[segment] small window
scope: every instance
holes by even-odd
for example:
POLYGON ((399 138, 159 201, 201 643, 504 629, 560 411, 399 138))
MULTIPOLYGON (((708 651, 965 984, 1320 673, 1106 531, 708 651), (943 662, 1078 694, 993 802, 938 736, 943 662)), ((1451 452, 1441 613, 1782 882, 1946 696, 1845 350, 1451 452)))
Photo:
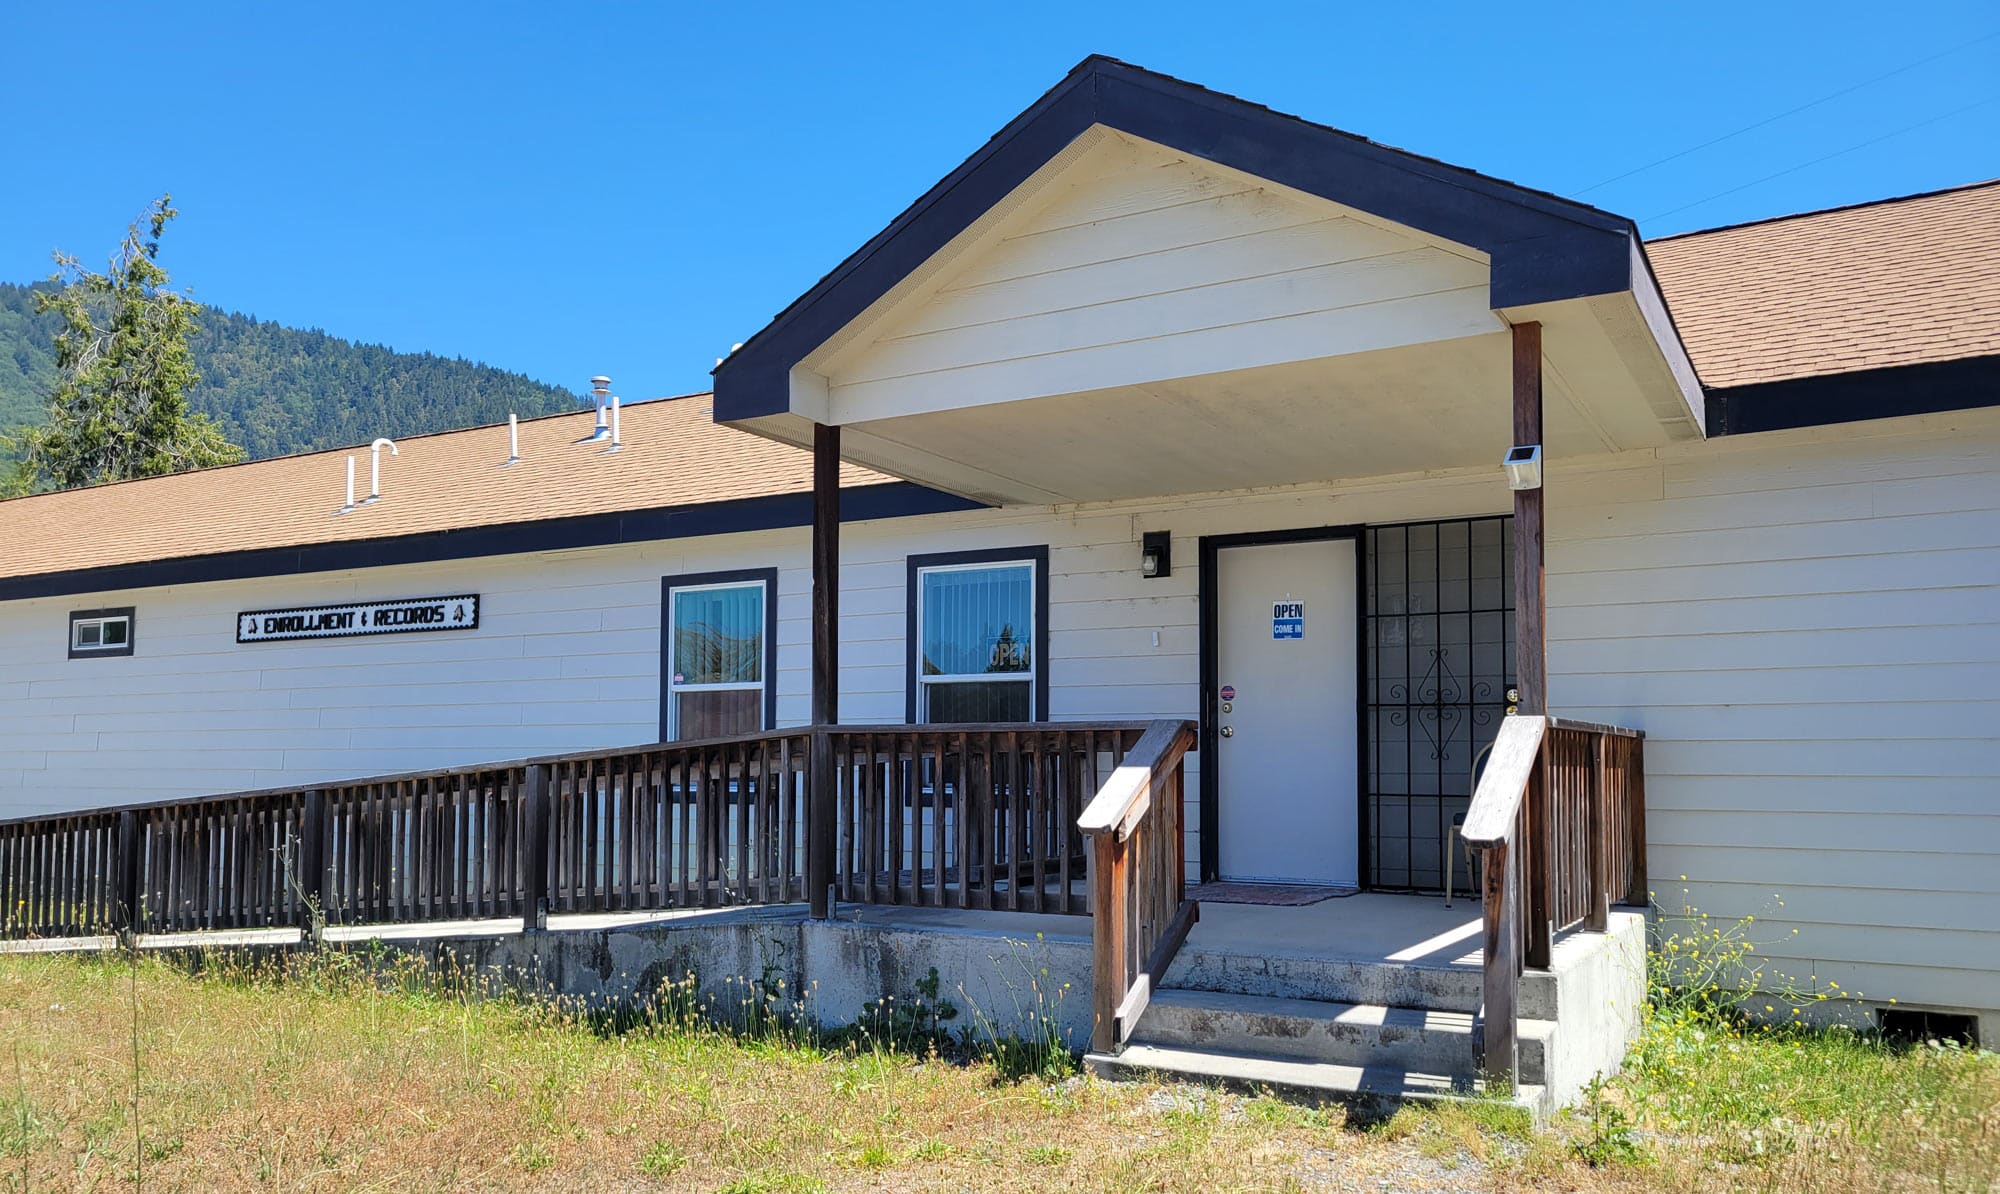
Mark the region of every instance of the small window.
POLYGON ((69 658, 132 655, 134 610, 128 608, 76 611, 70 614, 69 658))
POLYGON ((663 711, 663 740, 701 739, 757 732, 769 726, 771 654, 771 576, 760 573, 739 579, 669 578, 666 587, 665 677, 663 711))
POLYGON ((975 558, 943 563, 951 557, 925 557, 939 562, 913 561, 915 639, 913 719, 922 723, 1026 722, 1043 715, 1038 698, 1041 660, 1039 653, 1042 559, 975 558))

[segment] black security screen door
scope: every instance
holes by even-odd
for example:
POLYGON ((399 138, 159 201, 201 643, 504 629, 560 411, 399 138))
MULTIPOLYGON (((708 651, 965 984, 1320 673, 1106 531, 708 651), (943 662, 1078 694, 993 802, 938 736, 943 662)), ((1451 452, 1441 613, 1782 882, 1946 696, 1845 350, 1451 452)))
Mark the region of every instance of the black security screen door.
MULTIPOLYGON (((1368 855, 1371 887, 1394 890, 1440 890, 1444 884, 1444 833, 1469 804, 1473 759, 1496 735, 1514 673, 1514 643, 1511 516, 1366 528, 1366 678, 1368 855)), ((1462 852, 1454 851, 1458 889, 1469 890, 1469 875, 1462 852)))

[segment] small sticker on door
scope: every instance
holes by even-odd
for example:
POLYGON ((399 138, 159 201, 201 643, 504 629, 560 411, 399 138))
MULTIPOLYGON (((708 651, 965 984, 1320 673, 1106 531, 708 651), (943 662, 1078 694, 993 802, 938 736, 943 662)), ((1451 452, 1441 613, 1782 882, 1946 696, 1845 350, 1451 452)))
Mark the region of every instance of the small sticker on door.
POLYGON ((1234 700, 1238 692, 1233 685, 1225 685, 1220 688, 1219 693, 1220 699, 1227 701, 1234 700))
POLYGON ((1302 639, 1304 634, 1305 607, 1302 601, 1285 600, 1273 603, 1272 634, 1273 639, 1302 639))

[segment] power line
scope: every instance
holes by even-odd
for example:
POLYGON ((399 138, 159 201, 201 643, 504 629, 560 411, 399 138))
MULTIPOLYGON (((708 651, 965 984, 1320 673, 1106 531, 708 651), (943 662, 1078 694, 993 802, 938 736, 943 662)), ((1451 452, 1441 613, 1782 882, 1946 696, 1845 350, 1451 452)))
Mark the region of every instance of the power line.
POLYGON ((1608 178, 1570 193, 1579 196, 1766 126, 1799 113, 1832 101, 1874 84, 1899 75, 2000 36, 1999 29, 1884 73, 1862 81, 1772 116, 1608 178))
POLYGON ((1796 172, 1824 162, 1970 111, 2000 99, 1999 93, 1852 145, 1677 207, 1645 217, 1643 221, 1657 220, 1796 172))

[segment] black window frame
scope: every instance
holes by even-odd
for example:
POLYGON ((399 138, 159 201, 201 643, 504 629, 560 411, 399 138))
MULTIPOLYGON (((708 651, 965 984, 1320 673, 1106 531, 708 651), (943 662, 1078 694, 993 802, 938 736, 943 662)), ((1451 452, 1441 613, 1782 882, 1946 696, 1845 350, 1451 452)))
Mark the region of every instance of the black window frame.
POLYGON ((1031 720, 1037 723, 1049 721, 1049 549, 1047 544, 1014 547, 917 554, 906 557, 906 693, 905 724, 917 724, 921 680, 919 676, 920 579, 923 569, 986 564, 1033 564, 1034 583, 1032 595, 1034 674, 1030 682, 1031 720))
POLYGON ((136 641, 136 619, 135 606, 70 611, 68 619, 66 644, 69 659, 129 657, 133 655, 136 641), (106 620, 123 617, 126 627, 126 640, 121 646, 109 648, 100 647, 79 649, 76 645, 76 624, 82 621, 106 620))
POLYGON ((777 728, 777 626, 778 570, 774 567, 756 569, 727 570, 662 576, 660 595, 660 669, 659 742, 672 742, 672 707, 673 625, 672 598, 675 590, 709 586, 762 584, 764 588, 764 650, 762 724, 759 733, 777 728))

